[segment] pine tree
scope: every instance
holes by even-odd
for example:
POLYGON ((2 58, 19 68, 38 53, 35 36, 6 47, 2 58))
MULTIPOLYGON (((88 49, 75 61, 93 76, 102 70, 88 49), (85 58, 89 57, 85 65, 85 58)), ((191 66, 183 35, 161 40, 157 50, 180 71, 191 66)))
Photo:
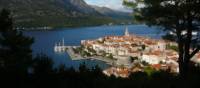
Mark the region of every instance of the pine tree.
POLYGON ((32 58, 32 53, 31 46, 33 42, 33 38, 25 37, 22 33, 21 31, 17 30, 13 27, 13 21, 9 10, 3 9, 0 14, 0 68, 5 69, 7 70, 5 71, 18 72, 27 72, 28 68, 31 64, 32 58))
POLYGON ((132 7, 134 10, 134 17, 138 23, 138 21, 144 23, 145 23, 151 26, 153 25, 156 26, 161 26, 165 28, 163 29, 172 32, 176 35, 177 39, 176 39, 178 44, 179 50, 179 64, 180 74, 183 78, 184 77, 188 74, 189 70, 189 64, 190 60, 200 49, 198 41, 199 36, 194 36, 193 37, 192 32, 197 31, 199 31, 200 27, 200 9, 199 11, 200 5, 200 0, 124 0, 124 4, 127 6, 132 7), (183 32, 187 32, 184 35, 183 32))

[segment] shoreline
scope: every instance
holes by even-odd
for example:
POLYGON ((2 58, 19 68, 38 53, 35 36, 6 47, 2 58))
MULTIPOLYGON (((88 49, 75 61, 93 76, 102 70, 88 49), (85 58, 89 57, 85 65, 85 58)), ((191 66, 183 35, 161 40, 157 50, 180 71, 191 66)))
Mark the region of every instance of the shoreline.
MULTIPOLYGON (((17 27, 14 29, 25 31, 50 31, 58 30, 62 29, 60 30, 72 28, 76 29, 77 28, 81 28, 94 27, 108 26, 109 28, 110 25, 92 25, 94 26, 72 26, 64 27, 66 26, 60 27, 54 27, 48 26, 48 28, 38 27, 17 27)), ((110 26, 124 26, 121 24, 118 25, 117 23, 116 25, 112 25, 110 26)), ((126 24, 129 25, 144 25, 142 24, 126 24)))
POLYGON ((76 55, 72 49, 74 47, 80 47, 78 46, 66 46, 67 50, 66 50, 72 61, 73 59, 73 61, 80 60, 98 60, 104 62, 109 65, 113 66, 116 61, 115 60, 111 60, 111 59, 99 56, 85 57, 80 56, 82 55, 77 54, 76 55))

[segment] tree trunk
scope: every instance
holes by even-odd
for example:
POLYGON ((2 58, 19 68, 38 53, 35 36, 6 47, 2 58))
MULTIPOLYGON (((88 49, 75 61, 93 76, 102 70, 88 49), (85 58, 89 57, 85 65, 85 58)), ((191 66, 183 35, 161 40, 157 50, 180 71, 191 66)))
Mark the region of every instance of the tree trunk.
POLYGON ((179 65, 179 74, 181 78, 185 78, 185 77, 187 73, 188 69, 187 70, 188 65, 185 61, 186 57, 185 56, 185 42, 183 38, 182 37, 181 32, 179 29, 177 33, 178 41, 179 55, 178 61, 179 65))
POLYGON ((178 60, 179 66, 179 73, 181 77, 184 77, 185 75, 185 68, 183 58, 184 60, 183 55, 183 51, 184 53, 183 46, 183 42, 182 44, 180 40, 178 43, 179 51, 179 56, 178 60))
MULTIPOLYGON (((188 18, 188 24, 187 29, 186 38, 184 42, 185 47, 184 48, 184 56, 183 60, 184 62, 185 76, 187 76, 189 72, 189 65, 191 57, 190 56, 190 51, 192 36, 192 30, 193 30, 192 26, 192 22, 190 18, 188 18)), ((189 13, 188 14, 189 16, 189 13)))

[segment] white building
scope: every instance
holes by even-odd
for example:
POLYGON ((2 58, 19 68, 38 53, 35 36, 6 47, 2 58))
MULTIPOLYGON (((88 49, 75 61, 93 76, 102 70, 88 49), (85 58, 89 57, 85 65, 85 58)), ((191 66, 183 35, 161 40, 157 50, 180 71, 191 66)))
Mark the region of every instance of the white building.
POLYGON ((118 49, 117 47, 117 55, 121 56, 128 55, 129 52, 127 51, 129 50, 123 47, 119 47, 118 49))
POLYGON ((166 46, 167 44, 163 41, 158 41, 157 46, 157 48, 155 49, 163 51, 166 50, 166 46))
POLYGON ((103 51, 105 49, 102 45, 98 44, 93 44, 92 47, 95 51, 100 52, 98 51, 103 51))
POLYGON ((143 54, 141 60, 142 61, 144 61, 150 64, 158 64, 162 61, 161 57, 160 57, 156 55, 149 55, 143 54))

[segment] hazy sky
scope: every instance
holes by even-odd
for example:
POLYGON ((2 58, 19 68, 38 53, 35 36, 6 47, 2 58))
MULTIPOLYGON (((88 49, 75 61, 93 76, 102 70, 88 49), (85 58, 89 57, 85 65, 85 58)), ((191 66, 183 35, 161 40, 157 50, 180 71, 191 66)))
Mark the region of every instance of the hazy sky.
POLYGON ((129 10, 122 5, 123 0, 85 0, 88 4, 101 6, 108 7, 112 9, 123 11, 131 11, 129 10))

